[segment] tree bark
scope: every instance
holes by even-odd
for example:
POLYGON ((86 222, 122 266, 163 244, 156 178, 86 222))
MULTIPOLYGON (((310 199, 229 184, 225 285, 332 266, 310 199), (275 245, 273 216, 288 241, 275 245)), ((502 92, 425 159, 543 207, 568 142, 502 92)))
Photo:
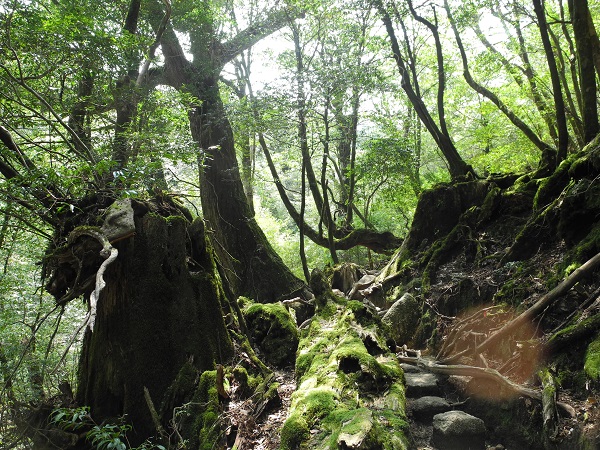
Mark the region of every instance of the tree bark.
POLYGON ((202 209, 214 248, 234 295, 245 295, 259 302, 273 302, 288 296, 296 296, 303 288, 303 283, 292 274, 270 245, 256 221, 246 200, 236 158, 232 130, 224 110, 216 80, 212 80, 195 93, 204 101, 189 114, 192 136, 199 146, 203 159, 200 178, 202 209))
POLYGON ((296 296, 305 289, 304 283, 293 275, 273 249, 256 222, 245 196, 235 152, 233 132, 221 100, 218 82, 220 72, 226 63, 264 37, 284 26, 295 13, 289 10, 274 10, 270 16, 242 31, 228 42, 222 43, 217 40, 211 23, 203 23, 190 34, 193 62, 188 61, 173 29, 166 30, 161 41, 161 47, 166 60, 165 71, 165 81, 176 89, 187 93, 200 100, 199 104, 191 105, 188 115, 192 137, 198 143, 202 210, 213 246, 223 273, 235 296, 245 295, 261 302, 272 302, 283 298, 296 296))
POLYGON ((553 49, 550 41, 543 0, 533 0, 535 12, 538 19, 541 37, 550 73, 553 90, 553 94, 555 105, 555 110, 558 133, 558 138, 557 165, 566 158, 567 154, 569 139, 564 102, 562 94, 560 78, 553 49))
POLYGON ((155 401, 161 401, 183 365, 190 361, 200 372, 214 369, 215 363, 227 360, 232 354, 232 346, 223 318, 224 299, 210 250, 207 246, 201 220, 191 226, 183 217, 166 219, 154 213, 135 216, 135 236, 115 244, 119 251, 119 256, 105 273, 106 286, 98 299, 96 320, 93 332, 88 328, 85 333, 79 368, 77 398, 79 404, 90 406, 96 422, 126 414, 133 427, 132 443, 139 443, 155 433, 155 425, 144 396, 144 386, 155 401))
POLYGON ((584 127, 584 137, 585 143, 589 143, 598 133, 600 129, 597 107, 597 99, 596 74, 594 66, 594 57, 592 36, 592 32, 589 27, 590 23, 588 19, 589 9, 587 0, 571 0, 569 4, 577 50, 577 57, 579 65, 579 74, 581 86, 582 104, 582 112, 584 127))

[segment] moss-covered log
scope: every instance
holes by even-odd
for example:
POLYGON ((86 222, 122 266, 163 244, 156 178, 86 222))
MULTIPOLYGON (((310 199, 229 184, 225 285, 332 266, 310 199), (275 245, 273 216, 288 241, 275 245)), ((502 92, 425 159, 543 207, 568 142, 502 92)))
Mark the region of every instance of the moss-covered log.
POLYGON ((395 357, 387 347, 380 328, 381 323, 363 303, 356 301, 345 301, 324 293, 317 299, 320 306, 309 327, 301 337, 296 363, 297 390, 293 396, 290 411, 281 433, 281 445, 283 449, 406 449, 408 445, 403 373, 395 357))

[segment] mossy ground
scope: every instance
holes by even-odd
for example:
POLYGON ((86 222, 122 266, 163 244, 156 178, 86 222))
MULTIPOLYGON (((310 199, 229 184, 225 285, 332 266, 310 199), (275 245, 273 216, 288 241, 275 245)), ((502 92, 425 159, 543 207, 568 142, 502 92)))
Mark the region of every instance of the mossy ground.
POLYGON ((588 346, 585 357, 584 369, 588 377, 595 382, 600 382, 600 337, 598 337, 588 346))
POLYGON ((380 337, 376 318, 368 312, 360 302, 330 301, 322 306, 309 327, 301 337, 296 363, 297 390, 293 395, 289 416, 282 429, 281 449, 322 449, 343 448, 347 439, 360 439, 371 448, 392 449, 408 449, 407 428, 403 379, 403 373, 394 356, 386 348, 384 339, 380 337), (365 345, 366 335, 371 343, 365 345))

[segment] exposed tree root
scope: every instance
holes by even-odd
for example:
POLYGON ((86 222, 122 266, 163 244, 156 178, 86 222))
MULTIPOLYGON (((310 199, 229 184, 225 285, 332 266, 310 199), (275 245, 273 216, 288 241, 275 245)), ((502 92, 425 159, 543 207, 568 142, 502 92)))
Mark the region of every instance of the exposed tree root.
MULTIPOLYGON (((478 367, 466 365, 448 365, 418 357, 412 357, 398 356, 399 361, 415 365, 434 373, 449 375, 468 376, 493 381, 512 392, 516 395, 528 397, 543 402, 542 393, 537 390, 525 387, 514 382, 502 375, 496 369, 478 367)), ((561 402, 555 403, 568 417, 576 418, 576 411, 568 404, 561 402)))

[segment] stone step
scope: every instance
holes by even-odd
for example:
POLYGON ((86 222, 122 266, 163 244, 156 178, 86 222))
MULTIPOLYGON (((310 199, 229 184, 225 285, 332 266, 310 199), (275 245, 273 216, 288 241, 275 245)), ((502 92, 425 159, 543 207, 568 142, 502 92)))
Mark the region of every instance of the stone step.
POLYGON ((453 408, 446 399, 438 396, 424 396, 416 399, 410 399, 407 403, 409 413, 410 413, 415 420, 425 423, 430 423, 435 415, 449 411, 453 408))
POLYGON ((485 442, 486 428, 484 423, 481 419, 461 411, 450 411, 438 414, 433 417, 433 428, 432 443, 436 449, 443 450, 485 450, 485 442))
POLYGON ((420 368, 414 365, 406 363, 400 363, 400 365, 403 370, 405 374, 410 373, 423 373, 424 371, 420 368))
POLYGON ((406 396, 410 398, 414 398, 426 396, 440 396, 441 391, 438 383, 439 379, 436 375, 429 373, 419 372, 417 373, 405 373, 406 389, 406 396))

